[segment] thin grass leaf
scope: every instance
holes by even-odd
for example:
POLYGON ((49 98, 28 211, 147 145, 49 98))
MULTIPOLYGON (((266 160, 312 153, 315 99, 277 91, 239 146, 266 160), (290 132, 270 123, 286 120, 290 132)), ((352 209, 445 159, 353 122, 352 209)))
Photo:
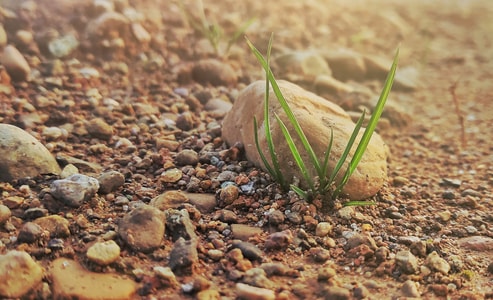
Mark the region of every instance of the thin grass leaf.
POLYGON ((309 196, 308 193, 297 186, 293 185, 290 185, 290 189, 294 191, 294 192, 300 196, 300 198, 307 200, 309 196))
MULTIPOLYGON (((251 25, 255 22, 256 18, 254 17, 253 17, 248 20, 239 28, 234 32, 232 37, 229 39, 225 52, 228 53, 233 44, 235 44, 237 41, 251 25)), ((270 56, 270 52, 267 56, 268 57, 270 56)))
POLYGON ((259 140, 258 137, 258 127, 256 117, 254 117, 254 138, 256 147, 262 161, 268 172, 276 181, 280 182, 281 178, 279 178, 279 174, 277 174, 266 158, 260 146, 259 140))
MULTIPOLYGON (((329 178, 329 184, 331 184, 335 179, 338 173, 345 162, 348 156, 357 136, 358 135, 363 123, 365 117, 366 111, 363 111, 362 115, 360 117, 357 122, 344 151, 333 170, 330 177, 329 178)), ((337 188, 336 191, 338 190, 337 188)))
POLYGON ((349 201, 342 204, 345 206, 369 206, 376 205, 376 203, 372 201, 349 201))
POLYGON ((296 163, 300 170, 303 177, 311 190, 314 190, 314 186, 313 181, 310 175, 309 174, 304 162, 296 146, 292 137, 284 123, 279 117, 276 113, 275 115, 276 119, 280 126, 282 132, 284 136, 289 148, 292 155, 296 163))
POLYGON ((388 74, 383 88, 376 106, 373 113, 354 154, 347 170, 343 179, 341 183, 345 184, 356 168, 365 152, 380 117, 382 113, 387 99, 393 84, 394 79, 398 60, 399 50, 397 48, 393 61, 392 65, 388 74))
POLYGON ((280 89, 274 76, 271 71, 269 66, 266 62, 263 56, 253 44, 246 38, 248 44, 254 54, 257 58, 268 75, 268 79, 277 98, 280 104, 287 116, 289 121, 292 125, 299 138, 313 165, 319 177, 323 176, 321 167, 317 157, 306 137, 302 129, 284 97, 280 89))
POLYGON ((330 133, 331 133, 329 141, 329 143, 325 152, 324 159, 322 166, 322 172, 324 175, 323 177, 319 177, 320 191, 322 193, 326 193, 331 183, 330 179, 327 176, 327 170, 328 170, 330 154, 332 149, 333 141, 333 130, 334 129, 330 128, 330 133))

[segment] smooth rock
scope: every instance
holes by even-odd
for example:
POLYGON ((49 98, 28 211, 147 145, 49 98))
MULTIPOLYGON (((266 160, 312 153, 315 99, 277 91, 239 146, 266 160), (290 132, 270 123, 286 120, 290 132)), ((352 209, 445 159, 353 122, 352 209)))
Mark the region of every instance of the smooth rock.
POLYGON ((316 236, 321 237, 327 236, 331 231, 332 233, 333 226, 331 223, 327 222, 319 222, 316 227, 315 234, 316 236))
POLYGON ((184 238, 180 237, 174 244, 172 249, 170 255, 169 267, 175 272, 183 274, 191 274, 194 264, 198 263, 197 240, 185 240, 184 238))
POLYGON ((182 178, 183 174, 181 170, 177 168, 172 168, 167 170, 162 173, 160 179, 164 182, 170 183, 174 183, 178 181, 182 178))
POLYGON ((326 75, 320 75, 316 77, 314 83, 315 91, 320 94, 327 94, 344 95, 350 93, 354 91, 353 87, 330 76, 326 75))
POLYGON ((226 206, 231 204, 238 198, 240 190, 239 189, 236 185, 227 185, 226 187, 222 188, 219 194, 219 198, 220 200, 222 205, 226 206))
POLYGON ((119 188, 125 183, 125 178, 123 174, 117 171, 109 171, 102 174, 102 175, 98 177, 99 187, 99 193, 106 194, 110 193, 117 190, 119 188))
POLYGON ((62 238, 70 236, 69 221, 61 216, 55 215, 49 215, 51 216, 39 217, 32 222, 38 225, 45 230, 49 232, 50 237, 62 237, 62 238))
POLYGON ((396 263, 403 273, 408 274, 415 274, 419 269, 418 261, 416 257, 409 251, 405 250, 400 250, 402 251, 397 252, 395 256, 396 263))
POLYGON ((172 191, 167 191, 157 196, 150 201, 149 205, 156 207, 160 210, 164 211, 170 208, 177 208, 184 204, 188 202, 189 200, 186 194, 181 191, 177 190, 170 190, 172 191))
POLYGON ((244 224, 231 224, 231 228, 232 234, 235 239, 239 239, 245 241, 246 241, 251 237, 262 233, 263 231, 262 229, 257 227, 251 226, 244 224))
POLYGON ((10 219, 11 215, 11 210, 6 205, 0 204, 0 225, 4 224, 6 222, 10 219))
POLYGON ((367 71, 365 61, 361 54, 353 50, 345 48, 341 48, 333 50, 325 51, 322 54, 327 61, 330 68, 331 68, 333 77, 341 81, 353 80, 358 81, 365 79, 367 71))
POLYGON ((236 73, 232 67, 228 63, 220 61, 216 59, 203 59, 194 64, 192 71, 192 78, 196 81, 202 84, 210 84, 214 86, 229 86, 235 84, 237 81, 237 77, 236 73))
POLYGON ((119 224, 118 232, 122 239, 132 248, 137 251, 147 253, 159 247, 164 237, 165 229, 165 217, 163 212, 149 205, 143 205, 134 209, 121 220, 119 224))
POLYGON ((97 138, 104 140, 110 140, 113 134, 113 130, 112 126, 107 123, 101 118, 94 118, 87 123, 86 127, 89 134, 94 137, 97 138))
POLYGON ((181 151, 180 151, 175 158, 178 165, 184 166, 185 165, 191 165, 193 166, 197 164, 199 160, 199 157, 196 151, 190 149, 186 149, 181 151))
POLYGON ((20 298, 40 283, 43 277, 43 268, 35 262, 27 252, 12 250, 0 256, 0 296, 3 298, 20 298))
POLYGON ((185 193, 185 194, 188 198, 191 204, 192 204, 202 213, 208 213, 213 212, 217 204, 216 198, 214 194, 209 194, 189 193, 185 193))
POLYGON ((137 284, 132 280, 119 275, 106 272, 100 273, 91 272, 85 269, 77 262, 73 260, 65 258, 59 258, 53 261, 50 272, 52 283, 53 299, 96 299, 119 300, 133 299, 137 290, 137 284))
POLYGON ((327 286, 323 291, 323 295, 325 300, 348 300, 352 299, 351 294, 351 292, 347 289, 343 287, 335 286, 327 286))
MULTIPOLYGON (((340 107, 291 83, 280 80, 278 83, 283 94, 304 131, 315 152, 321 158, 330 140, 330 128, 333 128, 334 140, 328 172, 335 167, 336 161, 342 153, 355 125, 348 114, 340 107)), ((253 83, 241 92, 232 109, 226 116, 223 122, 223 138, 230 146, 240 141, 245 147, 245 153, 248 160, 259 166, 264 167, 259 154, 255 146, 253 124, 254 117, 256 117, 259 128, 258 132, 260 147, 267 151, 267 144, 264 131, 263 108, 265 85, 265 81, 258 81, 253 83)), ((379 135, 374 132, 367 149, 354 173, 350 178, 343 190, 351 200, 359 200, 374 196, 387 180, 387 159, 388 149, 379 135)), ((290 183, 294 177, 301 179, 303 178, 299 169, 288 162, 294 161, 280 128, 271 115, 271 130, 278 160, 283 162, 280 167, 282 173, 290 183)), ((270 110, 272 114, 277 113, 286 125, 290 127, 288 121, 273 92, 271 90, 270 110)), ((307 164, 309 175, 313 178, 317 176, 306 153, 301 151, 302 157, 307 164)), ((293 130, 290 130, 296 145, 300 143, 293 130)), ((344 172, 340 172, 336 179, 337 183, 341 180, 344 172)), ((355 146, 347 159, 350 160, 356 148, 355 146)), ((302 179, 301 186, 306 189, 306 183, 302 179)), ((342 169, 343 171, 347 166, 347 161, 342 169)), ((363 131, 363 128, 360 132, 360 138, 363 131)))
POLYGON ((272 233, 267 238, 264 245, 267 250, 277 250, 286 249, 293 241, 293 235, 291 231, 289 230, 284 230, 284 231, 272 233))
POLYGON ((99 181, 95 178, 80 174, 75 174, 70 176, 65 179, 56 180, 52 182, 50 189, 50 193, 56 198, 62 201, 67 205, 73 207, 78 207, 95 195, 99 188, 99 181))
POLYGON ((438 253, 434 251, 428 255, 425 262, 426 266, 430 268, 432 270, 437 271, 445 275, 447 275, 450 270, 450 266, 448 262, 444 259, 440 257, 438 253))
POLYGON ((332 72, 326 61, 321 55, 314 51, 296 51, 287 53, 281 55, 275 59, 275 63, 280 67, 283 77, 291 81, 298 82, 313 82, 317 76, 322 75, 330 76, 332 72))
POLYGON ((493 251, 493 238, 484 236, 470 236, 472 237, 467 237, 459 239, 457 243, 461 246, 460 247, 472 250, 479 251, 493 251))
POLYGON ((27 222, 25 223, 24 223, 19 231, 18 235, 17 240, 20 243, 32 243, 37 241, 43 236, 44 232, 42 227, 35 223, 31 222, 27 222))
POLYGON ((87 258, 91 261, 96 263, 96 264, 104 266, 112 263, 116 261, 120 256, 120 248, 116 242, 112 240, 102 242, 97 242, 90 247, 88 249, 86 253, 87 258))
POLYGON ((352 249, 358 246, 363 244, 369 246, 371 250, 376 250, 377 246, 375 241, 372 237, 365 234, 354 234, 348 239, 347 244, 348 249, 352 249))
POLYGON ((225 116, 231 109, 233 105, 232 103, 221 98, 212 98, 205 104, 204 109, 209 112, 207 113, 211 116, 215 118, 221 118, 225 116))
POLYGON ((38 141, 32 136, 25 131, 15 126, 7 124, 0 124, 0 150, 0 157, 3 157, 0 161, 0 181, 11 181, 17 179, 28 177, 34 177, 40 174, 58 174, 61 172, 60 168, 52 154, 38 141))
POLYGON ((7 35, 5 30, 2 24, 0 22, 0 49, 3 49, 7 44, 7 35))
POLYGON ((0 64, 3 65, 13 81, 17 81, 20 82, 29 80, 31 69, 29 65, 23 55, 12 45, 7 45, 3 50, 3 52, 0 57, 0 64))
POLYGON ((418 298, 420 297, 420 293, 419 293, 417 285, 414 281, 410 280, 406 280, 403 284, 401 288, 402 295, 405 297, 418 298))
POLYGON ((273 300, 277 297, 275 297, 275 292, 269 289, 257 287, 242 283, 237 283, 236 286, 236 294, 239 299, 248 300, 273 300))

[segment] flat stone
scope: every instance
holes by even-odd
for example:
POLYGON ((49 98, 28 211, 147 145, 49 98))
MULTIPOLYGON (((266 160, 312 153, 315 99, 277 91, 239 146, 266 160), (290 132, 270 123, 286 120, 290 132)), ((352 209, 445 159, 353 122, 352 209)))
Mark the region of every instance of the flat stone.
POLYGON ((318 75, 326 75, 330 76, 332 73, 330 68, 323 56, 315 51, 293 51, 281 55, 275 59, 275 63, 279 66, 284 77, 293 82, 313 82, 318 75))
POLYGON ((461 246, 460 247, 472 250, 479 251, 493 251, 493 238, 484 236, 470 236, 472 237, 467 237, 459 239, 457 243, 461 246))
POLYGON ((0 124, 0 150, 0 157, 3 157, 0 161, 0 181, 11 181, 17 179, 28 177, 34 177, 40 174, 60 174, 61 170, 55 159, 49 151, 35 138, 25 131, 15 126, 7 124, 0 124))
POLYGON ((216 208, 217 204, 216 198, 214 194, 210 194, 190 193, 184 193, 188 198, 190 203, 194 205, 201 213, 208 213, 212 212, 216 208))
MULTIPOLYGON (((340 157, 355 126, 350 117, 342 108, 329 101, 286 81, 278 80, 279 86, 311 145, 318 157, 322 157, 330 139, 330 129, 332 128, 334 136, 331 157, 329 162, 328 175, 335 166, 336 160, 340 157)), ((234 103, 232 110, 227 114, 223 122, 223 138, 230 146, 240 141, 245 147, 245 152, 247 159, 256 165, 265 168, 255 145, 253 122, 255 116, 259 127, 258 134, 260 147, 266 152, 268 148, 264 130, 264 119, 263 107, 265 91, 265 81, 257 81, 245 88, 234 103)), ((343 189, 343 193, 347 194, 351 200, 361 200, 375 195, 387 180, 387 162, 388 149, 379 135, 374 132, 367 149, 358 166, 343 189)), ((302 179, 300 184, 303 189, 307 187, 299 168, 289 163, 294 161, 281 129, 271 114, 271 130, 278 160, 283 162, 279 168, 289 183, 294 177, 302 179)), ((272 90, 270 96, 270 112, 278 114, 282 121, 287 125, 296 144, 301 144, 296 134, 290 127, 286 116, 272 90)), ((317 176, 314 168, 305 152, 301 150, 301 155, 307 166, 309 175, 313 178, 317 176)), ((347 161, 336 178, 336 182, 340 182, 347 165, 347 161)), ((347 159, 350 160, 356 148, 355 146, 347 159)), ((363 129, 361 129, 359 137, 363 134, 363 129)))
POLYGON ((3 298, 20 298, 40 283, 43 277, 43 268, 35 262, 27 252, 12 250, 0 256, 0 296, 3 298))
POLYGON ((237 283, 236 286, 236 294, 239 299, 260 300, 274 300, 275 298, 275 292, 272 290, 264 288, 261 288, 242 283, 237 283))
POLYGON ((214 86, 229 86, 235 84, 237 81, 237 77, 236 73, 232 67, 228 63, 215 59, 203 59, 194 64, 192 71, 192 78, 196 81, 203 84, 210 84, 214 86))
POLYGON ((322 53, 324 57, 327 61, 332 71, 333 77, 341 81, 353 80, 360 81, 366 78, 366 65, 363 56, 359 53, 353 50, 346 48, 338 48, 340 49, 329 50, 322 53))
POLYGON ((149 205, 143 205, 133 210, 120 221, 118 232, 124 241, 133 249, 140 252, 149 252, 159 247, 164 237, 165 229, 165 217, 163 212, 149 205))
POLYGON ((167 191, 157 196, 151 200, 149 204, 163 211, 164 211, 170 208, 177 208, 185 203, 187 203, 189 200, 187 196, 184 192, 177 190, 170 190, 172 191, 167 191))
POLYGON ((73 260, 65 258, 59 258, 54 260, 51 266, 50 272, 52 283, 52 291, 55 299, 99 299, 118 300, 133 299, 137 290, 137 284, 132 280, 116 274, 108 273, 97 273, 91 272, 85 269, 77 262, 73 260))
POLYGON ((231 224, 231 228, 232 234, 235 239, 239 239, 245 241, 246 241, 251 237, 258 234, 260 234, 264 231, 260 228, 243 224, 231 224))

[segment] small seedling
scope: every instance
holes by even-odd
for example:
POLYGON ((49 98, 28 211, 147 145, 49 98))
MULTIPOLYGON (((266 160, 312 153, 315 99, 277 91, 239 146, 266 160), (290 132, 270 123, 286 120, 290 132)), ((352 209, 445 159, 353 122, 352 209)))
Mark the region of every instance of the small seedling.
POLYGON ((256 18, 251 18, 234 31, 232 35, 228 37, 225 36, 224 30, 220 27, 218 23, 209 22, 206 16, 202 0, 196 0, 196 10, 199 14, 199 16, 195 17, 190 10, 190 8, 185 4, 183 0, 177 0, 177 3, 183 14, 185 22, 195 30, 203 35, 209 42, 217 55, 226 55, 230 49, 254 22, 256 18), (227 41, 224 49, 220 49, 220 44, 223 39, 227 41))
MULTIPOLYGON (((328 172, 330 155, 333 142, 333 133, 331 128, 329 143, 321 161, 307 139, 298 121, 290 108, 279 87, 270 67, 270 58, 273 36, 271 36, 268 46, 266 59, 247 38, 247 43, 266 73, 266 87, 264 103, 264 126, 270 162, 261 148, 258 137, 258 126, 256 118, 254 118, 254 136, 256 147, 262 161, 270 175, 286 190, 290 188, 301 197, 309 201, 321 197, 324 203, 326 199, 333 200, 338 197, 359 163, 369 143, 381 115, 393 83, 397 65, 399 51, 397 49, 394 59, 378 101, 368 124, 340 182, 336 184, 336 178, 347 159, 361 128, 366 112, 364 111, 360 117, 341 156, 333 169, 328 172), (287 182, 281 171, 272 137, 269 112, 269 95, 271 86, 275 95, 302 145, 302 149, 308 154, 309 162, 305 162, 286 125, 275 112, 274 117, 280 127, 295 162, 308 186, 307 191, 287 182), (315 179, 311 177, 306 163, 311 164, 317 175, 315 179)), ((357 201, 349 201, 345 205, 367 205, 373 202, 357 201)))

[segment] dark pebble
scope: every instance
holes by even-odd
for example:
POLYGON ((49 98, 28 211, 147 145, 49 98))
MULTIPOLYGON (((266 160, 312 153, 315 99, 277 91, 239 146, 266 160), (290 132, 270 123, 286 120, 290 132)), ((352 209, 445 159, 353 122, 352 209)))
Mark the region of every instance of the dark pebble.
POLYGON ((255 261, 261 261, 264 254, 261 249, 260 249, 255 245, 251 243, 247 242, 239 241, 234 241, 232 245, 234 249, 235 248, 236 248, 240 249, 244 257, 250 260, 255 261))

